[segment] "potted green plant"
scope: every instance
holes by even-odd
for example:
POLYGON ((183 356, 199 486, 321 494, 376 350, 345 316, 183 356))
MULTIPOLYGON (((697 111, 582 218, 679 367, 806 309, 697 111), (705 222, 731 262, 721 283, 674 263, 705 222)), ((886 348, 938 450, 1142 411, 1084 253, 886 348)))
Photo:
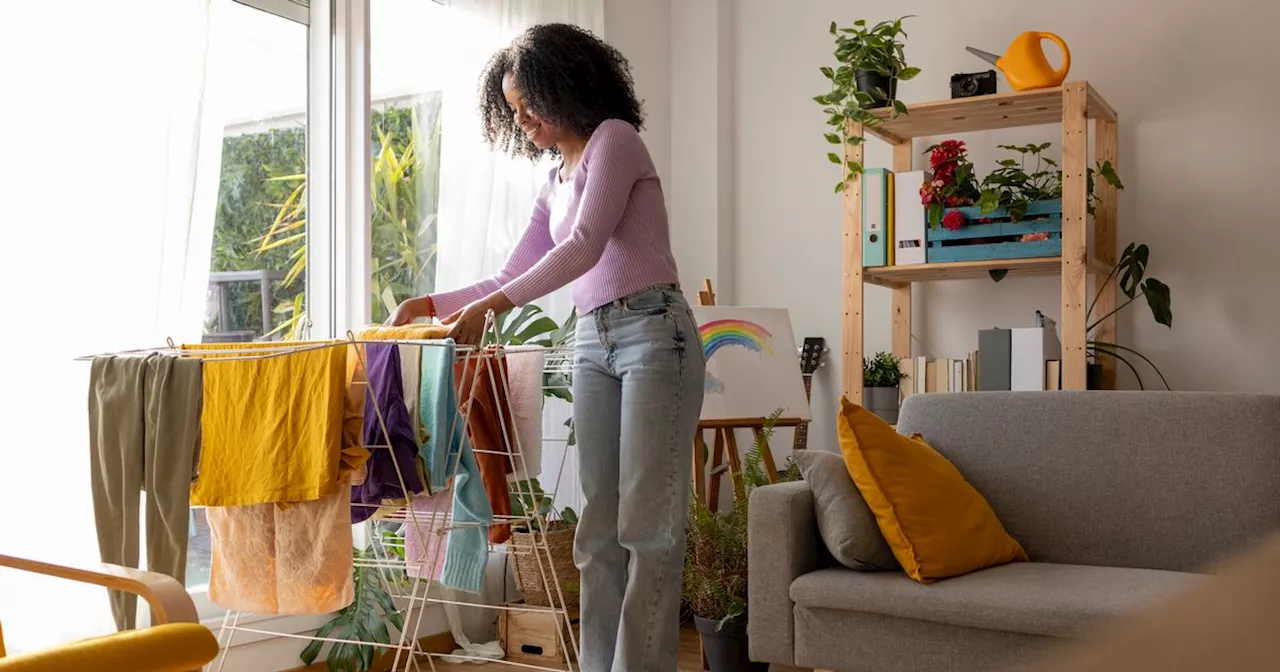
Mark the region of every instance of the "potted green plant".
MULTIPOLYGON (((748 547, 747 543, 748 499, 752 490, 768 484, 769 480, 761 465, 777 419, 782 413, 781 408, 767 418, 751 449, 744 458, 740 485, 736 482, 733 508, 722 514, 713 513, 708 505, 695 495, 690 505, 687 528, 687 542, 684 571, 684 599, 691 612, 700 635, 710 672, 765 671, 769 665, 751 662, 748 657, 747 620, 748 547)), ((799 479, 798 469, 790 465, 778 476, 784 481, 799 479)))
POLYGON ((513 482, 509 487, 509 493, 513 518, 532 518, 526 523, 514 525, 509 547, 513 560, 513 572, 517 589, 523 594, 526 603, 536 606, 553 606, 552 594, 554 584, 548 582, 552 577, 552 570, 567 608, 574 609, 579 605, 580 575, 574 562, 573 545, 578 516, 572 508, 567 507, 559 511, 554 511, 552 498, 544 492, 537 478, 513 482), (550 552, 551 566, 541 565, 532 551, 544 543, 550 552))
POLYGON ((1097 284, 1099 288, 1087 311, 1087 332, 1091 335, 1086 345, 1086 352, 1090 359, 1087 372, 1089 389, 1100 389, 1101 358, 1111 358, 1125 365, 1134 374, 1140 388, 1145 389, 1145 385, 1137 367, 1128 358, 1135 357, 1146 363, 1158 375, 1166 390, 1171 389, 1165 376, 1150 359, 1135 349, 1110 342, 1098 340, 1092 335, 1102 322, 1136 301, 1139 296, 1144 298, 1155 321, 1171 329, 1172 320, 1170 288, 1158 279, 1145 276, 1149 258, 1149 248, 1144 244, 1129 243, 1105 280, 1097 284), (1125 300, 1108 313, 1095 319, 1093 313, 1098 301, 1106 287, 1107 282, 1114 278, 1125 300))
POLYGON ((844 178, 834 187, 837 192, 842 191, 846 182, 860 174, 862 170, 860 162, 845 159, 842 155, 845 146, 861 144, 865 139, 852 128, 855 123, 869 128, 879 126, 885 118, 872 112, 873 108, 890 108, 889 118, 908 113, 906 106, 896 99, 897 82, 913 79, 921 70, 905 63, 902 23, 908 16, 896 20, 881 22, 869 28, 865 20, 855 21, 852 27, 840 28, 835 21, 830 24, 829 32, 835 39, 835 67, 821 67, 820 71, 831 84, 831 91, 813 98, 828 116, 827 123, 832 130, 824 135, 828 143, 841 146, 841 153, 828 152, 828 160, 843 167, 844 178))
POLYGON ((899 359, 890 353, 881 351, 871 358, 865 358, 863 367, 864 407, 890 424, 896 424, 898 415, 901 379, 908 377, 900 368, 899 359))
MULTIPOLYGON (((410 580, 402 568, 387 567, 381 568, 376 563, 380 558, 371 547, 353 552, 356 562, 353 566, 354 599, 350 604, 337 612, 315 632, 315 637, 340 639, 349 641, 330 644, 321 640, 312 641, 300 652, 299 659, 309 667, 324 651, 327 670, 350 672, 363 672, 372 668, 377 654, 393 642, 387 623, 402 631, 405 626, 403 616, 386 587, 393 585, 406 590, 410 580)), ((403 559, 403 543, 395 541, 393 533, 385 532, 383 536, 386 551, 403 559)))

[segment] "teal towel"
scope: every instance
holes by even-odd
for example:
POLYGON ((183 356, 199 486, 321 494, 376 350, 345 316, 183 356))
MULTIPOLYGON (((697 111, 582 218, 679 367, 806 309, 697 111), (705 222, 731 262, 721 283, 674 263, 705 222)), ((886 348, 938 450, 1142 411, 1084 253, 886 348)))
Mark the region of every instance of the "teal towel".
POLYGON ((479 468, 460 416, 453 372, 455 348, 451 338, 422 347, 419 410, 422 423, 429 433, 429 440, 422 446, 420 454, 429 471, 432 491, 444 490, 450 475, 454 478, 451 508, 452 523, 440 583, 447 587, 471 593, 481 593, 488 550, 488 527, 493 521, 493 513, 480 475, 479 468))

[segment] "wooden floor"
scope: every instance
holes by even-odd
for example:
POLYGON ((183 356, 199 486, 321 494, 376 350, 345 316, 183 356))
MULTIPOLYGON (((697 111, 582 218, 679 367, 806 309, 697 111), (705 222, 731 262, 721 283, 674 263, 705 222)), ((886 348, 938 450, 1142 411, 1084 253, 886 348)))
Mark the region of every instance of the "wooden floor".
MULTIPOLYGON (((700 653, 697 631, 687 629, 682 633, 679 664, 678 672, 702 672, 700 653)), ((452 665, 437 661, 435 669, 439 672, 482 672, 517 671, 528 668, 501 664, 475 665, 471 664, 459 665, 452 665)), ((773 666, 770 672, 801 672, 795 668, 773 666)), ((424 664, 423 669, 431 669, 424 664)))

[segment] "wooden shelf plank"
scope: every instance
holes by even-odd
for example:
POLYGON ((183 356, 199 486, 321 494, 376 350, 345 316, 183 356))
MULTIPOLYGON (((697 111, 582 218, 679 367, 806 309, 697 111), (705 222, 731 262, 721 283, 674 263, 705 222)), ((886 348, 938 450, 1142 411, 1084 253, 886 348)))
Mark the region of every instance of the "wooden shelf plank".
MULTIPOLYGON (((1064 86, 1060 87, 938 101, 908 105, 909 113, 889 121, 890 110, 886 109, 876 110, 875 114, 887 120, 882 125, 867 131, 891 144, 898 144, 912 138, 953 134, 1036 125, 1061 123, 1064 86)), ((1115 112, 1097 92, 1085 83, 1088 93, 1087 117, 1115 121, 1115 112)))
MULTIPOLYGON (((963 279, 988 278, 990 270, 1007 269, 1010 275, 1055 275, 1061 272, 1061 257, 1041 257, 1037 258, 937 263, 896 266, 868 267, 863 269, 864 278, 866 282, 890 288, 900 288, 916 282, 963 279)), ((1111 266, 1093 258, 1088 261, 1088 271, 1098 277, 1110 274, 1111 266)))
POLYGON ((990 270, 1007 269, 1010 275, 1054 275, 1061 272, 1061 257, 1041 257, 1039 258, 990 260, 875 267, 864 268, 864 277, 868 282, 889 287, 896 287, 916 282, 962 279, 988 278, 990 270))

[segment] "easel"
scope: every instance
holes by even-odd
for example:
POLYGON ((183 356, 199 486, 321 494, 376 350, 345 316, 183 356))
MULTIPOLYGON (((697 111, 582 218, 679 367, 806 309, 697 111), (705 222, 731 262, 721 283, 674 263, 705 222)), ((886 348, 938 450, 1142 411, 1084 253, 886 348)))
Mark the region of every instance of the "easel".
MULTIPOLYGON (((717 513, 720 496, 720 479, 725 471, 729 471, 733 485, 735 500, 746 497, 739 450, 735 435, 736 430, 742 428, 750 429, 757 441, 761 441, 767 418, 742 418, 721 420, 699 421, 694 439, 693 458, 693 469, 695 496, 707 505, 712 513, 717 513), (707 483, 707 447, 704 436, 706 428, 714 431, 713 447, 711 454, 710 484, 707 483)), ((765 440, 762 457, 767 478, 770 483, 777 483, 780 479, 769 444, 765 440)), ((715 296, 710 279, 704 279, 704 287, 698 294, 698 305, 703 306, 716 306, 715 296)), ((798 427, 808 422, 795 418, 779 418, 773 422, 773 427, 798 427)), ((700 637, 699 644, 703 670, 709 670, 709 663, 700 637)))
MULTIPOLYGON (((764 441, 763 434, 767 418, 760 417, 700 421, 694 438, 693 465, 695 495, 714 512, 718 511, 720 492, 720 480, 725 471, 729 472, 733 486, 735 499, 745 497, 745 486, 742 480, 741 458, 735 435, 736 429, 750 429, 757 441, 764 441), (715 431, 711 452, 711 472, 707 474, 707 446, 703 432, 708 429, 715 431)), ((766 440, 762 452, 763 466, 769 483, 779 482, 779 474, 769 446, 766 440)), ((704 289, 698 292, 698 303, 702 306, 716 306, 715 298, 710 279, 704 279, 704 289)), ((780 418, 773 422, 774 427, 797 427, 807 422, 796 418, 780 418)))

